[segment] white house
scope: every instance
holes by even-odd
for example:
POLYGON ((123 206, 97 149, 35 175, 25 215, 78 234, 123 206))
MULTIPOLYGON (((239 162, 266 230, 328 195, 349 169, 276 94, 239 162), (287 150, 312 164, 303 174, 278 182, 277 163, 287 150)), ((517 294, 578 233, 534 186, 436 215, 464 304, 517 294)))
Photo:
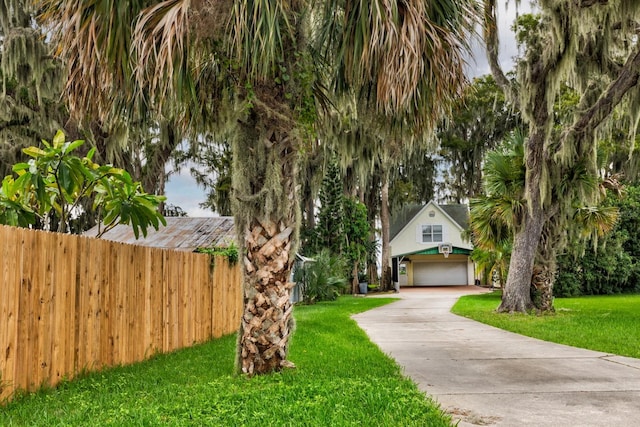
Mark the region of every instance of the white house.
POLYGON ((423 286, 474 285, 474 268, 470 255, 473 248, 470 242, 463 239, 462 234, 468 224, 468 207, 464 205, 439 205, 432 201, 424 205, 407 207, 392 219, 390 228, 392 267, 392 279, 402 287, 423 286))

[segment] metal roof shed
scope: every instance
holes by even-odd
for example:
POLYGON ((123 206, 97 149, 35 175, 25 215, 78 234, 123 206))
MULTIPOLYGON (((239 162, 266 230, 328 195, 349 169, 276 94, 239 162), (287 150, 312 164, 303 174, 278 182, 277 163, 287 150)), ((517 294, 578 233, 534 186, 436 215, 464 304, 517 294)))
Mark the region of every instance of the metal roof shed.
MULTIPOLYGON (((120 224, 101 236, 102 239, 113 241, 144 246, 184 251, 194 251, 198 248, 205 247, 227 247, 236 241, 234 222, 233 217, 209 217, 201 218, 179 217, 166 217, 167 225, 156 230, 152 227, 147 228, 147 236, 136 239, 131 226, 120 224)), ((96 226, 84 233, 87 236, 96 236, 98 232, 98 226, 96 226)))

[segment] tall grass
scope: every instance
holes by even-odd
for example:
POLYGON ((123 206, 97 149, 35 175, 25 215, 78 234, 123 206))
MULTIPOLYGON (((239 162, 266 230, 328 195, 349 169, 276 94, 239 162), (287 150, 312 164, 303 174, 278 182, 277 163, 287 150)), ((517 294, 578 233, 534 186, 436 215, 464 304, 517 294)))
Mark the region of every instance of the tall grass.
POLYGON ((572 298, 556 298, 554 302, 556 313, 538 316, 519 314, 499 314, 494 311, 500 302, 500 292, 494 292, 489 294, 464 296, 452 307, 452 312, 503 329, 548 341, 629 357, 640 358, 640 295, 593 296, 572 298))
POLYGON ((230 336, 168 355, 160 355, 147 362, 88 375, 83 378, 62 384, 59 388, 21 397, 0 410, 0 426, 240 426, 449 426, 449 418, 409 380, 403 377, 398 366, 369 341, 349 315, 388 303, 391 299, 372 299, 341 297, 338 301, 296 308, 297 329, 292 341, 290 355, 297 368, 276 374, 251 378, 233 375, 235 336, 230 336))

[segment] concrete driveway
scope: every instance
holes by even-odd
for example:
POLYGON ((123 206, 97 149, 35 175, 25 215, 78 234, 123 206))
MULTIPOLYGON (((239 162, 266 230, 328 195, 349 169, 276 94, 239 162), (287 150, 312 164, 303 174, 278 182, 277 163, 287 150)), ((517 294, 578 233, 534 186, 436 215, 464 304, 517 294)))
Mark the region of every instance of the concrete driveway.
POLYGON ((421 389, 432 397, 463 426, 640 426, 640 360, 550 343, 511 333, 451 314, 449 310, 460 296, 471 293, 487 292, 481 288, 469 286, 413 289, 402 289, 398 296, 400 301, 354 316, 359 325, 380 348, 398 362, 421 389))

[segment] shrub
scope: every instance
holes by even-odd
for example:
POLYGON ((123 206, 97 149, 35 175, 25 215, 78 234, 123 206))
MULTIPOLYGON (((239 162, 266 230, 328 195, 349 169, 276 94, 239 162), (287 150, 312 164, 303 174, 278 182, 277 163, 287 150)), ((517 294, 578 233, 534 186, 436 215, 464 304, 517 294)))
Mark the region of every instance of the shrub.
POLYGON ((294 279, 299 285, 303 298, 304 304, 313 304, 319 301, 331 301, 336 299, 346 284, 346 278, 342 275, 346 268, 342 259, 332 255, 329 250, 324 249, 313 257, 313 261, 306 262, 301 267, 297 268, 294 274, 294 279))
POLYGON ((231 243, 228 247, 204 247, 198 248, 194 251, 200 253, 208 254, 212 256, 222 256, 226 257, 231 265, 235 264, 238 260, 238 249, 235 243, 231 243))
MULTIPOLYGON (((596 249, 593 243, 589 245, 581 256, 577 257, 571 254, 563 255, 558 258, 558 274, 554 289, 554 295, 560 297, 569 297, 583 295, 599 295, 640 292, 640 264, 637 260, 640 256, 640 187, 629 185, 626 189, 626 195, 620 200, 615 199, 610 202, 620 209, 620 217, 614 231, 599 241, 596 249)), ((578 249, 570 247, 568 252, 578 253, 578 249)))

